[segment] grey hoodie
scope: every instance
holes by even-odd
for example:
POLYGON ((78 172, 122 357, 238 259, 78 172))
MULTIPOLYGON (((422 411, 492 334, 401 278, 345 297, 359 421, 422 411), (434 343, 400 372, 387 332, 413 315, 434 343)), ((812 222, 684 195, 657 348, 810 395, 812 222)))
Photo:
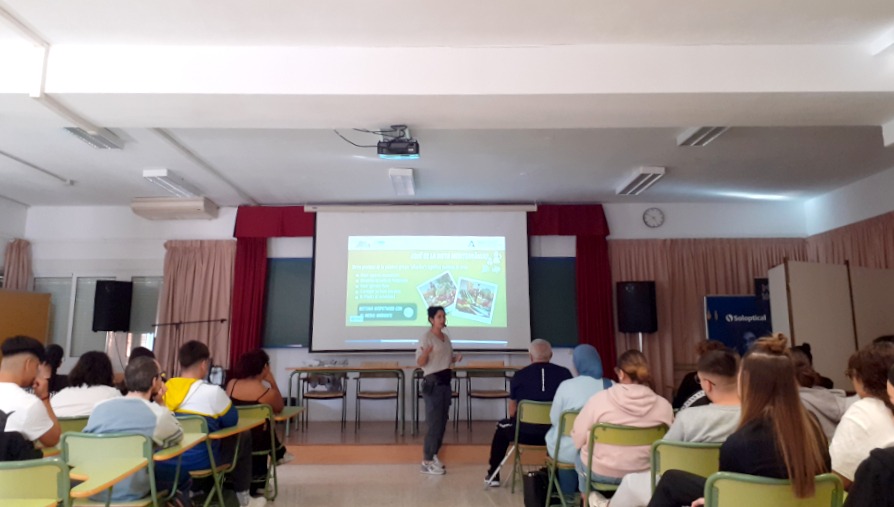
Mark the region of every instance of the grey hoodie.
POLYGON ((816 416, 827 438, 831 440, 837 426, 848 407, 855 401, 848 398, 843 390, 835 389, 827 389, 819 387, 808 388, 806 387, 799 387, 800 399, 805 408, 816 416))

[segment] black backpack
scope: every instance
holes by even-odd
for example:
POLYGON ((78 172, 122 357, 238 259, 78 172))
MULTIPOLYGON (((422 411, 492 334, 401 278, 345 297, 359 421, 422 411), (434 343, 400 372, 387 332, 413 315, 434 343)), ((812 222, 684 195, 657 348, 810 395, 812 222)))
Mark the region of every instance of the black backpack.
POLYGON ((33 443, 25 438, 20 432, 9 432, 5 431, 6 423, 10 414, 0 411, 0 461, 16 461, 36 459, 42 458, 42 452, 34 447, 33 443))

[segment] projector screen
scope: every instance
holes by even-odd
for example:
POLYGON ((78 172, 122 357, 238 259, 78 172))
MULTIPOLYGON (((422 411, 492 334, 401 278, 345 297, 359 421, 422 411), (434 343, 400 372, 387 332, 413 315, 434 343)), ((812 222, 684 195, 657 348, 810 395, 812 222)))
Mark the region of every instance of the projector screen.
POLYGON ((351 212, 319 210, 316 225, 313 324, 311 342, 311 351, 364 351, 413 350, 418 340, 430 326, 427 317, 428 306, 443 306, 447 314, 447 331, 457 350, 526 350, 530 340, 526 214, 521 211, 412 211, 351 212))

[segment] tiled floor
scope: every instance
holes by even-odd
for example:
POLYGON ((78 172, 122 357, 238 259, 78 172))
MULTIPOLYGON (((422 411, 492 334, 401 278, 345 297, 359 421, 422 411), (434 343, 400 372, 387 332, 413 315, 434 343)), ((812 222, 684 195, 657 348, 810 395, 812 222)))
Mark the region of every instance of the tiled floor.
POLYGON ((285 465, 278 468, 279 480, 279 496, 272 506, 324 507, 376 507, 380 506, 399 507, 454 507, 458 506, 485 507, 520 507, 524 505, 520 484, 513 496, 508 487, 484 489, 483 482, 485 467, 478 465, 461 465, 451 466, 447 463, 448 473, 443 476, 430 476, 419 473, 419 464, 409 465, 285 465))

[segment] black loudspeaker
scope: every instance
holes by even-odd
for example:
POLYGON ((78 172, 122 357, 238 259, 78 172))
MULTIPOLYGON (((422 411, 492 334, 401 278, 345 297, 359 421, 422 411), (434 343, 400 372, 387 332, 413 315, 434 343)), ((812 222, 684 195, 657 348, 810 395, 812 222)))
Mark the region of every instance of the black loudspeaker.
POLYGON ((655 281, 638 281, 636 282, 617 282, 616 287, 617 314, 619 331, 625 333, 653 333, 657 331, 657 318, 655 281))
POLYGON ((98 280, 96 285, 92 331, 129 331, 133 284, 129 282, 102 280, 98 280))

